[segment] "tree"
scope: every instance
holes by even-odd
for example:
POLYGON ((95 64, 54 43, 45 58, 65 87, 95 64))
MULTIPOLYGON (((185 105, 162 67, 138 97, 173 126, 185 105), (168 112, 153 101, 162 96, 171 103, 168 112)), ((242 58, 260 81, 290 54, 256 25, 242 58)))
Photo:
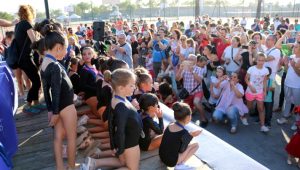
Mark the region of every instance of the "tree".
POLYGON ((63 12, 59 9, 52 9, 54 10, 50 10, 50 14, 51 18, 57 18, 59 16, 63 15, 63 12))
POLYGON ((148 0, 148 2, 144 4, 144 6, 149 8, 150 10, 149 9, 150 15, 150 19, 152 16, 152 9, 159 6, 159 2, 156 0, 148 0))
POLYGON ((36 14, 36 18, 39 19, 45 19, 46 17, 46 16, 45 12, 38 12, 37 10, 36 14))
POLYGON ((79 2, 81 3, 76 4, 74 8, 75 8, 75 13, 78 15, 82 16, 86 16, 85 10, 86 11, 91 9, 91 8, 89 3, 83 2, 79 2))
POLYGON ((124 1, 118 5, 120 8, 120 10, 124 10, 128 12, 129 12, 130 16, 131 19, 132 17, 132 15, 133 11, 137 9, 138 7, 138 5, 131 2, 131 0, 128 0, 124 1))
POLYGON ((1 19, 12 20, 14 19, 14 16, 6 12, 0 12, 0 17, 1 19))

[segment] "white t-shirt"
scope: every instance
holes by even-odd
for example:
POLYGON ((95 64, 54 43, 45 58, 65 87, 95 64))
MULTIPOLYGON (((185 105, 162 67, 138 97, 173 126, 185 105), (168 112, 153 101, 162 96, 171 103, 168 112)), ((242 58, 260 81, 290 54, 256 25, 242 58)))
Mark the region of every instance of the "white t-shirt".
POLYGON ((257 93, 253 93, 250 89, 251 88, 247 87, 246 92, 249 93, 254 94, 258 94, 263 93, 263 83, 265 76, 269 74, 269 73, 268 69, 264 67, 261 69, 259 69, 255 66, 251 66, 247 71, 247 72, 250 76, 250 84, 255 88, 257 93))
POLYGON ((226 62, 226 59, 230 59, 230 61, 228 65, 227 64, 223 65, 225 66, 227 71, 232 72, 238 71, 237 70, 241 67, 235 63, 232 59, 232 58, 234 59, 237 54, 239 50, 239 48, 233 48, 233 52, 232 50, 232 46, 228 46, 224 51, 224 58, 226 62))
POLYGON ((278 70, 279 63, 281 55, 280 50, 278 49, 273 49, 276 47, 269 49, 268 48, 265 52, 266 55, 269 56, 273 56, 275 59, 271 61, 265 62, 264 66, 266 67, 270 67, 272 69, 272 73, 270 77, 270 78, 274 80, 277 72, 278 70))
MULTIPOLYGON (((289 64, 289 66, 286 77, 285 81, 285 85, 288 87, 295 88, 299 89, 300 87, 300 76, 297 75, 293 67, 289 64)), ((296 56, 295 55, 291 55, 290 57, 292 61, 293 59, 296 63, 300 61, 300 58, 296 58, 296 56)))

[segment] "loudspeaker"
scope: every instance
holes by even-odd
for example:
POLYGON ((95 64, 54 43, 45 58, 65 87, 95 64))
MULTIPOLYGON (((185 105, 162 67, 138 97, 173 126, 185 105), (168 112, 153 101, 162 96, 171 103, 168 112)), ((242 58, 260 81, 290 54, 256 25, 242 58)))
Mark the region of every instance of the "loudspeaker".
POLYGON ((104 41, 105 30, 104 32, 104 30, 105 22, 101 21, 95 21, 97 22, 93 22, 93 39, 96 41, 104 41))

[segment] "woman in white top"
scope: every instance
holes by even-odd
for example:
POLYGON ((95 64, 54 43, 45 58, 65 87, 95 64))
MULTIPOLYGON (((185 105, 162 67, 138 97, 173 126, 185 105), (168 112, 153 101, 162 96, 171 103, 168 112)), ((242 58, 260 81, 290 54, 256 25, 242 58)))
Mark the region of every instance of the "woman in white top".
POLYGON ((180 61, 180 63, 187 58, 188 58, 189 53, 188 52, 187 37, 185 35, 181 35, 180 39, 180 43, 179 41, 176 51, 176 53, 179 57, 180 61))
POLYGON ((240 69, 240 65, 241 65, 239 61, 234 59, 240 54, 241 50, 240 46, 241 46, 240 42, 240 38, 236 36, 234 36, 231 41, 231 46, 228 46, 224 51, 222 56, 222 60, 225 61, 225 65, 224 65, 228 74, 231 75, 232 72, 236 72, 240 69))
MULTIPOLYGON (((296 43, 294 46, 293 51, 295 53, 288 58, 287 57, 285 62, 288 67, 287 73, 284 86, 285 98, 286 103, 285 104, 285 108, 283 113, 283 117, 279 119, 276 121, 280 124, 286 123, 287 122, 287 118, 290 117, 290 111, 292 102, 296 107, 300 105, 300 56, 300 44, 296 43)), ((299 117, 296 117, 296 119, 300 119, 299 117)))

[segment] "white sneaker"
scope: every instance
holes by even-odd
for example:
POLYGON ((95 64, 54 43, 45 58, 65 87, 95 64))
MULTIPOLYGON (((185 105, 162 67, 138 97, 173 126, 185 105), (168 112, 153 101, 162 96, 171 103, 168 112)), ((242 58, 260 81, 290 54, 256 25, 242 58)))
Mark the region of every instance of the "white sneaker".
POLYGON ((277 123, 280 124, 284 124, 288 122, 289 121, 285 118, 283 117, 279 119, 277 119, 277 123))
POLYGON ((86 121, 90 118, 86 115, 84 115, 80 117, 77 123, 77 127, 84 125, 88 122, 86 121))
POLYGON ((196 168, 192 166, 184 164, 179 164, 175 166, 174 169, 175 170, 195 170, 196 168))
POLYGON ((237 130, 236 127, 232 127, 230 131, 230 133, 234 134, 234 132, 235 134, 237 130))
POLYGON ((295 123, 293 123, 292 127, 291 125, 291 130, 296 131, 297 129, 297 127, 295 123))
POLYGON ((243 117, 241 117, 241 121, 243 125, 248 126, 249 124, 247 120, 247 118, 243 117))
POLYGON ((261 127, 260 131, 263 132, 269 132, 269 128, 265 126, 261 126, 261 127))

